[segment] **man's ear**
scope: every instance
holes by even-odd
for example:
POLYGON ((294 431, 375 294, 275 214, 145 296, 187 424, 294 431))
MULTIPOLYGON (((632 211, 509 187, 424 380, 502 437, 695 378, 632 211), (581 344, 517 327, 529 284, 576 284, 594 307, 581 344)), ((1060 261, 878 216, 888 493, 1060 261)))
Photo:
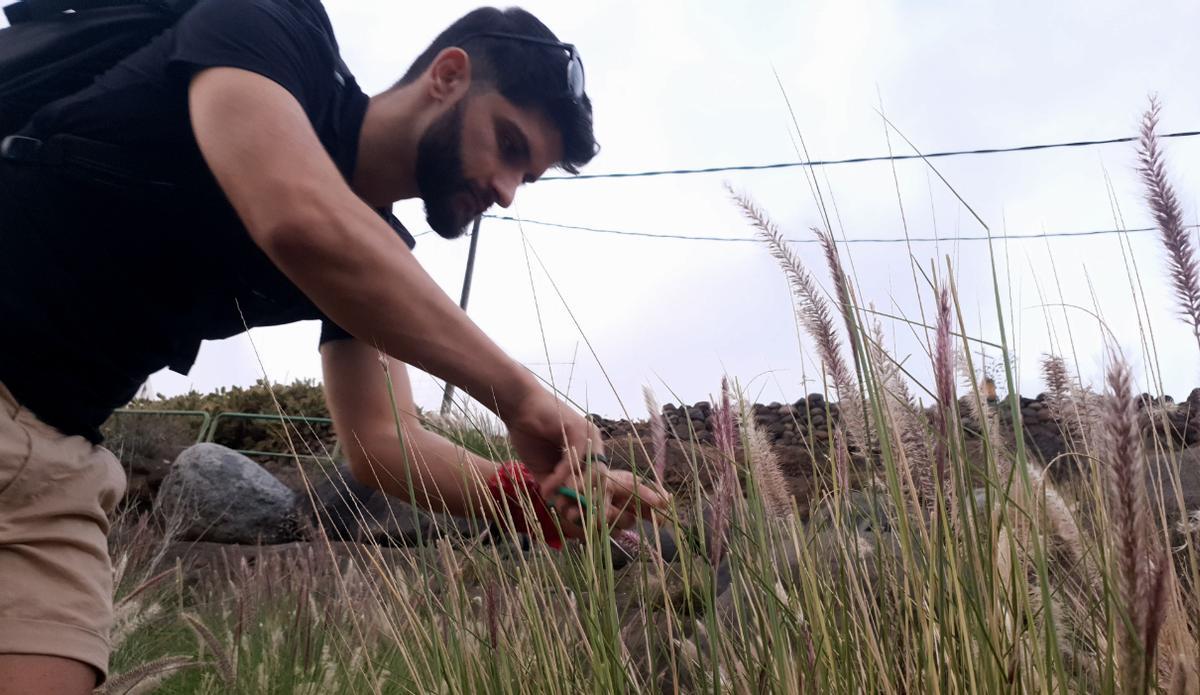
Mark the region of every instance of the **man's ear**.
POLYGON ((435 58, 429 68, 430 96, 439 102, 454 101, 461 97, 470 88, 471 74, 470 58, 467 53, 458 47, 448 47, 440 52, 435 58))

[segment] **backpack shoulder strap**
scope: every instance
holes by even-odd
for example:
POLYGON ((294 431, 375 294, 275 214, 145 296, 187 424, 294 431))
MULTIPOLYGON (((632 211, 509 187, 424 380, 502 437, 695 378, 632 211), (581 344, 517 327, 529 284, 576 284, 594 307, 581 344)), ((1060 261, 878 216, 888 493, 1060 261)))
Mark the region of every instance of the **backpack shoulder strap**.
POLYGON ((3 8, 6 18, 11 26, 28 22, 52 19, 68 11, 83 11, 103 8, 134 5, 144 5, 157 8, 169 14, 181 15, 194 4, 197 0, 20 0, 3 8))

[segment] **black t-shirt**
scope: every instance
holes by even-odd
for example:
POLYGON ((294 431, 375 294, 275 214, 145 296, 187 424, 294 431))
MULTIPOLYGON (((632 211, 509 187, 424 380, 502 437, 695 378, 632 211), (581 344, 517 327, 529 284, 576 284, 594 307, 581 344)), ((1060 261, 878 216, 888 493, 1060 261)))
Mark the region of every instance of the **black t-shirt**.
MULTIPOLYGON (((229 337, 249 328, 322 318, 322 341, 349 336, 319 311, 254 244, 203 161, 190 126, 187 99, 189 79, 205 68, 223 66, 251 70, 282 85, 299 101, 326 150, 347 180, 353 173, 367 97, 342 63, 327 15, 317 0, 202 0, 177 24, 100 77, 87 89, 49 105, 36 114, 25 132, 51 142, 77 137, 119 146, 123 160, 137 162, 136 176, 78 159, 52 166, 0 163, 0 379, 33 414, 62 431, 100 441, 99 424, 131 398, 148 375, 166 366, 183 374, 190 369, 202 340, 229 337)), ((411 248, 416 243, 389 211, 379 211, 411 248)))

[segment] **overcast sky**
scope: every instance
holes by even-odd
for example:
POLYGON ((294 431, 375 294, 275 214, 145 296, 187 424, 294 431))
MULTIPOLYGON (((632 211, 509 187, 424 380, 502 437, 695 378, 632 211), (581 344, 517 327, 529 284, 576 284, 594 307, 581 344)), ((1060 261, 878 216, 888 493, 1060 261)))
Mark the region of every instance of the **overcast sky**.
MULTIPOLYGON (((794 161, 792 122, 773 72, 777 71, 813 159, 885 154, 889 148, 878 107, 924 152, 1133 135, 1150 91, 1164 101, 1163 131, 1200 129, 1200 99, 1196 79, 1200 6, 1192 2, 1007 2, 994 4, 953 2, 536 2, 524 5, 582 52, 602 150, 587 173, 794 161)), ((643 415, 640 386, 650 384, 663 400, 700 401, 718 389, 722 374, 738 378, 758 401, 791 401, 818 388, 805 336, 798 336, 784 276, 762 245, 751 243, 644 239, 484 220, 470 314, 503 348, 597 413, 643 415)), ((1040 391, 1039 356, 1050 350, 1073 353, 1088 379, 1098 376, 1102 355, 1095 305, 1148 384, 1128 264, 1137 263, 1167 392, 1179 397, 1200 383, 1197 346, 1173 310, 1160 247, 1153 234, 1131 234, 1127 262, 1118 235, 996 244, 1007 324, 1014 330, 1024 394, 1040 391)), ((509 214, 531 220, 645 232, 749 239, 753 235, 723 191, 726 181, 756 198, 791 238, 808 239, 820 216, 802 169, 644 179, 546 181, 523 189, 509 214)), ((1130 144, 936 160, 940 171, 998 235, 1105 229, 1117 224, 1106 185, 1107 170, 1125 226, 1148 226, 1130 144)), ((905 219, 911 236, 978 236, 983 230, 923 163, 834 165, 816 172, 836 203, 839 238, 903 237, 905 219)), ((370 94, 391 84, 439 30, 476 5, 463 2, 413 3, 378 0, 325 0, 347 62, 370 94)), ((307 322, 206 344, 189 376, 161 372, 152 377, 152 390, 168 394, 269 379, 320 378, 316 324, 307 322)), ((918 319, 931 293, 914 285, 913 265, 903 244, 844 245, 863 299, 883 311, 918 319)), ((998 336, 987 245, 979 242, 913 243, 913 260, 926 268, 950 255, 969 334, 994 341, 998 336)), ((468 243, 421 236, 415 254, 447 291, 458 298, 468 243)), ((1167 141, 1171 175, 1192 222, 1200 167, 1200 138, 1167 141)), ((927 363, 911 327, 887 320, 884 327, 907 368, 926 381, 927 363)), ((441 384, 414 373, 417 403, 436 408, 441 384)), ((396 212, 414 233, 427 229, 419 203, 398 203, 396 212)), ((826 287, 829 279, 816 248, 807 243, 796 250, 826 287)), ((907 152, 893 132, 891 147, 907 152)))

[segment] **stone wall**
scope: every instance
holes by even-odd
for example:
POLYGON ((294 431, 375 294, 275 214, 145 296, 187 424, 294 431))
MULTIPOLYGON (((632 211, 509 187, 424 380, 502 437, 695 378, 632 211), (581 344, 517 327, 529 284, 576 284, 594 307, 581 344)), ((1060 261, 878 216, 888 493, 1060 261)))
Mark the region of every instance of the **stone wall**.
MULTIPOLYGON (((831 435, 830 423, 836 423, 839 416, 838 403, 827 403, 822 394, 812 394, 791 404, 775 403, 752 405, 753 420, 767 435, 782 456, 807 449, 810 440, 819 449, 824 449, 831 435)), ((1182 402, 1176 403, 1170 395, 1159 398, 1144 393, 1139 400, 1144 426, 1148 434, 1153 430, 1176 445, 1186 447, 1200 443, 1200 388, 1196 388, 1182 402)), ((1033 398, 1019 397, 1019 406, 1027 442, 1044 461, 1051 460, 1065 449, 1061 425, 1051 414, 1047 393, 1033 398)), ((666 404, 662 409, 670 438, 713 444, 712 404, 702 401, 689 405, 666 404)), ((590 418, 606 437, 617 438, 633 435, 649 436, 647 421, 612 420, 593 414, 590 418)), ((1004 428, 1011 433, 1011 407, 1007 398, 990 402, 1004 428)), ((975 429, 966 400, 960 402, 961 417, 968 430, 975 429)))

